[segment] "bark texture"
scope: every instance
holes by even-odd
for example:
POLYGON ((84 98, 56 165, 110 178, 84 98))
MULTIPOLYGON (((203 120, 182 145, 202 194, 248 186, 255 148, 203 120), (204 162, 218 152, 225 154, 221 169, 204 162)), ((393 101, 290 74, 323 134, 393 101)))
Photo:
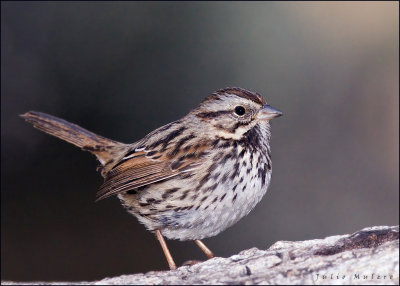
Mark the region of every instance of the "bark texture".
MULTIPOLYGON (((363 229, 350 235, 338 235, 325 238, 305 241, 278 241, 266 250, 260 250, 256 248, 245 250, 228 258, 216 258, 191 266, 183 266, 174 271, 154 271, 142 274, 125 275, 89 282, 78 282, 84 285, 95 284, 109 285, 116 284, 244 284, 352 284, 358 285, 383 284, 399 285, 399 226, 377 226, 363 229)), ((66 282, 32 282, 31 284, 71 284, 66 282)), ((18 284, 18 282, 2 281, 4 285, 18 284)))

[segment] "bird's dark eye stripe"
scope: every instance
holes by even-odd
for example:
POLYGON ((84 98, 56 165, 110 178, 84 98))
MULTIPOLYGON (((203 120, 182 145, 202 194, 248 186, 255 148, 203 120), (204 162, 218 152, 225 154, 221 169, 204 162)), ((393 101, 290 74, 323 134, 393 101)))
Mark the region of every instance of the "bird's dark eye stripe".
POLYGON ((231 111, 221 110, 223 111, 206 112, 204 112, 196 114, 197 117, 204 118, 215 118, 219 116, 224 114, 228 114, 232 112, 231 111))

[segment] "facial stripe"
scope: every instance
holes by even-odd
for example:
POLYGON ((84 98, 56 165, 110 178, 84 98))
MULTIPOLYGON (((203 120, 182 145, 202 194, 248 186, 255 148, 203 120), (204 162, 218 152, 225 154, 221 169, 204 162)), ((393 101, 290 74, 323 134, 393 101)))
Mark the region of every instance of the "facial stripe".
POLYGON ((230 127, 226 127, 220 124, 217 124, 213 126, 216 127, 216 128, 227 132, 228 133, 232 133, 232 134, 236 133, 237 129, 242 126, 247 126, 251 123, 253 122, 249 121, 244 122, 240 121, 241 122, 236 122, 235 124, 230 127))
POLYGON ((205 112, 202 112, 195 115, 198 117, 204 119, 210 119, 215 118, 221 115, 228 114, 232 113, 232 111, 224 110, 220 110, 222 111, 205 112))

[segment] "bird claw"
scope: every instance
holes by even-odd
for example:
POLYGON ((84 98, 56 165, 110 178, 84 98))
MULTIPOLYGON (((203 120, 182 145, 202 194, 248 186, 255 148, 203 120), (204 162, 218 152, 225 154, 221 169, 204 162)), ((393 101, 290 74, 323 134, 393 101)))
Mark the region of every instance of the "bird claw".
POLYGON ((192 266, 199 263, 204 262, 200 260, 187 260, 189 261, 185 261, 182 265, 183 266, 192 266))

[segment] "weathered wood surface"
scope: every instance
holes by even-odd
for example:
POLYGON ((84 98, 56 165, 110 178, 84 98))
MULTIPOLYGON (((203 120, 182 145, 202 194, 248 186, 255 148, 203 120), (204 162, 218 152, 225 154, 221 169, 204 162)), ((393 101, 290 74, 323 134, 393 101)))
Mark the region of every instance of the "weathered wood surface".
MULTIPOLYGON (((245 250, 228 258, 216 258, 191 266, 183 266, 174 271, 154 271, 142 274, 123 275, 118 277, 107 278, 97 281, 78 283, 86 285, 107 284, 243 284, 351 284, 359 285, 365 284, 399 284, 399 226, 381 226, 367 228, 349 235, 340 235, 305 241, 280 241, 271 246, 268 250, 260 250, 256 248, 245 250)), ((67 282, 32 282, 31 284, 71 284, 67 282)), ((18 282, 2 281, 4 285, 20 284, 18 282)))

